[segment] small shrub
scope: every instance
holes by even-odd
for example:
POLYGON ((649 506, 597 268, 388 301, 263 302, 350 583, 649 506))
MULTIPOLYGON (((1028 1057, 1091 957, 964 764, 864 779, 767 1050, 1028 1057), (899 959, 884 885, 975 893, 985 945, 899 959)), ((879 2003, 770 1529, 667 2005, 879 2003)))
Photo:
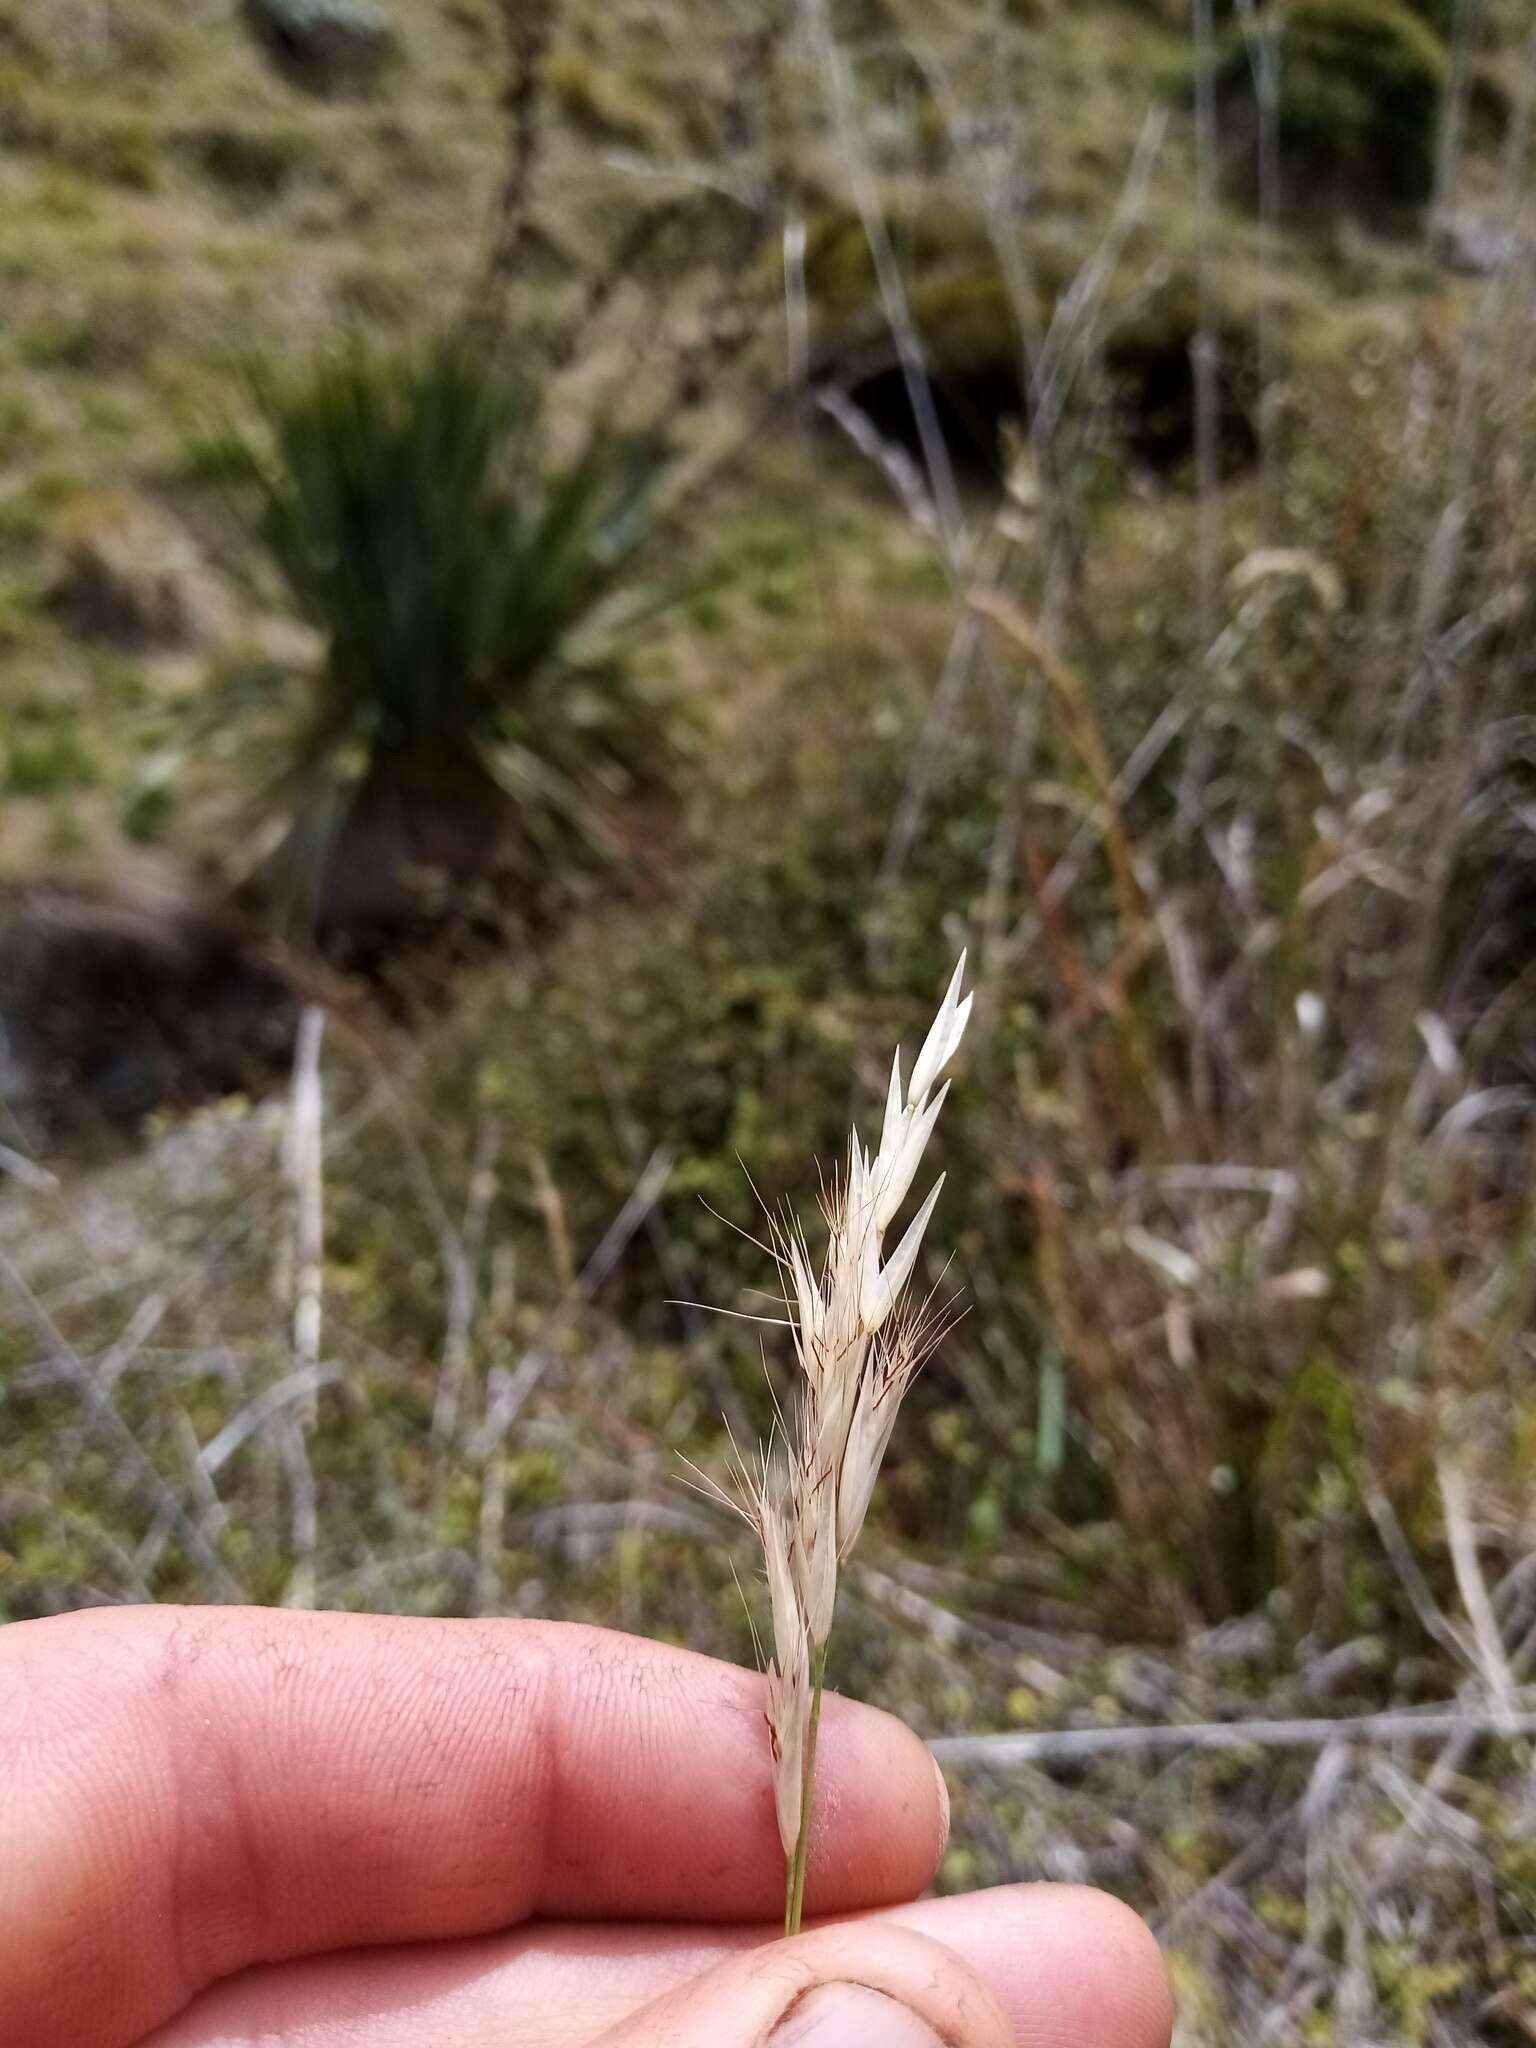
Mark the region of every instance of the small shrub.
POLYGON ((257 375, 264 443, 233 436, 201 462, 254 487, 260 536, 293 602, 325 643, 306 725, 294 738, 280 794, 292 820, 289 873, 324 921, 363 921, 403 910, 412 869, 470 877, 531 864, 521 857, 600 839, 593 788, 642 770, 653 733, 630 694, 621 653, 603 638, 599 613, 647 534, 646 502, 654 451, 601 436, 564 463, 545 459, 538 402, 527 386, 457 340, 397 355, 353 343, 286 378, 257 375))

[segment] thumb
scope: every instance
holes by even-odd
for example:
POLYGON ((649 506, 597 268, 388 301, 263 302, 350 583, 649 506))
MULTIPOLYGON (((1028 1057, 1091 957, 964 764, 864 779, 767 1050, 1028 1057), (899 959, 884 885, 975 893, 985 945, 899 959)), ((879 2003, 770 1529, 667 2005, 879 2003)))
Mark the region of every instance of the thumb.
POLYGON ((1016 2048, 1012 2028, 986 1984, 956 1952, 933 1939, 887 1924, 851 1920, 732 1957, 604 2033, 592 2048, 1016 2048))

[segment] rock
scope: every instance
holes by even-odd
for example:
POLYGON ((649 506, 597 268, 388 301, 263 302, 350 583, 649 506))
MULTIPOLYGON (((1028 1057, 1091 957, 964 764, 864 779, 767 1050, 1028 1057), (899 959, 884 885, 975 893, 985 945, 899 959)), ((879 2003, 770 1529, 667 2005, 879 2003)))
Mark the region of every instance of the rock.
POLYGON ((1448 270, 1468 275, 1489 276, 1504 270, 1513 258, 1516 240, 1512 232, 1476 215, 1440 213, 1430 223, 1430 247, 1435 259, 1448 270))
POLYGON ((250 28, 278 68, 297 86, 322 94, 365 86, 394 52, 397 44, 393 30, 372 0, 243 0, 243 11, 250 28))
POLYGON ((55 606, 76 633, 135 653, 172 652, 199 646, 220 636, 228 622, 228 603, 222 588, 206 566, 189 536, 176 524, 132 493, 120 492, 80 500, 65 513, 60 534, 65 561, 54 590, 55 606))

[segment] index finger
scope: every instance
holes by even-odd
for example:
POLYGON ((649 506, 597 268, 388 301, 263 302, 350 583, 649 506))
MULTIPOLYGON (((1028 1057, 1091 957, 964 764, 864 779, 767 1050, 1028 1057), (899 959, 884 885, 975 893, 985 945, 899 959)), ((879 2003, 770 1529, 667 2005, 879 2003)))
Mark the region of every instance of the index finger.
MULTIPOLYGON (((120 1608, 14 1625, 0 1633, 0 2006, 30 2048, 119 2048, 176 2011, 207 1984, 250 1964, 336 1948, 484 1933, 531 1916, 762 1919, 773 1915, 784 1885, 757 1677, 690 1653, 595 1630, 552 1623, 427 1621, 241 1610, 120 1608)), ((818 1767, 818 1807, 833 1822, 814 1840, 807 1899, 822 1913, 901 1901, 926 1885, 942 1848, 941 1792, 933 1764, 917 1739, 886 1715, 828 1697, 818 1767)))

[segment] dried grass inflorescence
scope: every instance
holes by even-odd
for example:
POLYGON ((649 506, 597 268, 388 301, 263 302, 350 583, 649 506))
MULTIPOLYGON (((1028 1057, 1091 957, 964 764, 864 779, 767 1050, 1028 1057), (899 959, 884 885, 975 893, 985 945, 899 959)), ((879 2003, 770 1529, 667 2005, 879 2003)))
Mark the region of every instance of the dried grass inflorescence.
POLYGON ((852 1132, 846 1168, 822 1199, 828 1246, 818 1277, 803 1230, 792 1220, 773 1228, 800 1373, 793 1418, 782 1423, 782 1456, 765 1459, 756 1471, 737 1460, 734 1502, 762 1541, 771 1602, 774 1649, 768 1672, 768 1713, 778 1823, 787 1861, 786 1928, 796 1931, 802 1906, 819 1706, 840 1567, 848 1559, 861 1531, 902 1398, 943 1329, 943 1312, 906 1292, 942 1185, 940 1175, 889 1257, 883 1255, 884 1238, 911 1187, 949 1088, 939 1079, 959 1048, 974 1000, 962 994, 964 953, 906 1084, 898 1051, 892 1069, 879 1147, 872 1155, 852 1132))

